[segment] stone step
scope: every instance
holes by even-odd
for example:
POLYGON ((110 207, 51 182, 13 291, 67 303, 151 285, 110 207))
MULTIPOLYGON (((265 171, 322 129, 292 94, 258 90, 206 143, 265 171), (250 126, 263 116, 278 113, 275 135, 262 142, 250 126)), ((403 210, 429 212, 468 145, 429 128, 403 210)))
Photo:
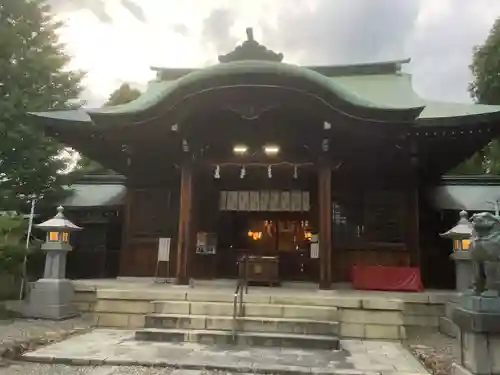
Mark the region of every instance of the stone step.
MULTIPOLYGON (((318 306, 306 306, 288 305, 244 303, 244 316, 249 317, 304 319, 323 321, 337 321, 338 315, 338 309, 334 307, 318 306)), ((233 316, 233 303, 223 302, 200 302, 178 301, 152 301, 150 311, 154 314, 169 314, 192 315, 219 316, 233 316)))
MULTIPOLYGON (((320 335, 337 335, 339 331, 339 322, 319 321, 304 319, 271 318, 253 317, 238 317, 236 321, 238 331, 249 332, 265 332, 320 335)), ((147 314, 145 322, 145 328, 178 329, 194 329, 209 330, 232 331, 233 327, 233 320, 232 316, 181 315, 179 314, 147 314)))
POLYGON ((334 336, 306 335, 275 333, 251 332, 237 332, 235 336, 229 331, 205 330, 162 329, 153 328, 141 329, 135 333, 135 339, 141 341, 172 342, 193 342, 205 345, 237 345, 246 346, 281 347, 308 348, 314 349, 339 350, 339 342, 338 338, 334 336))

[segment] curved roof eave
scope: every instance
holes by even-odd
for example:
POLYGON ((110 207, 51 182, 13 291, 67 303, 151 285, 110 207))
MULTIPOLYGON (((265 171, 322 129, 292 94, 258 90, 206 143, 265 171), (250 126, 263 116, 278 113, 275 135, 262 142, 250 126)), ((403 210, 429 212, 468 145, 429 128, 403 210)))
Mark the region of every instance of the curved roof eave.
POLYGON ((417 125, 424 126, 443 126, 464 125, 468 125, 480 123, 491 123, 500 120, 500 106, 476 104, 439 102, 435 101, 428 101, 425 108, 417 119, 417 125))
MULTIPOLYGON (((386 73, 395 73, 399 71, 402 65, 411 62, 410 58, 395 60, 364 63, 349 64, 339 65, 322 65, 306 66, 302 67, 330 77, 336 76, 353 75, 381 74, 386 73)), ((160 73, 163 80, 174 80, 196 71, 202 70, 204 68, 170 68, 154 66, 150 66, 151 70, 160 73)))
POLYGON ((60 121, 66 123, 76 123, 74 124, 83 123, 92 123, 92 120, 90 116, 85 110, 81 109, 75 110, 56 110, 40 112, 30 112, 27 114, 43 119, 49 119, 53 122, 56 121, 60 121))
POLYGON ((348 103, 362 108, 392 111, 405 110, 414 110, 420 113, 423 107, 419 106, 407 108, 400 108, 392 106, 387 106, 367 100, 333 81, 328 77, 309 69, 282 63, 249 60, 220 64, 190 73, 174 81, 161 81, 153 82, 145 93, 135 100, 126 104, 112 107, 105 107, 87 111, 92 118, 101 116, 116 115, 139 114, 161 103, 178 90, 185 89, 191 85, 207 79, 230 75, 257 74, 272 74, 294 78, 301 78, 315 84, 320 88, 328 91, 348 103))

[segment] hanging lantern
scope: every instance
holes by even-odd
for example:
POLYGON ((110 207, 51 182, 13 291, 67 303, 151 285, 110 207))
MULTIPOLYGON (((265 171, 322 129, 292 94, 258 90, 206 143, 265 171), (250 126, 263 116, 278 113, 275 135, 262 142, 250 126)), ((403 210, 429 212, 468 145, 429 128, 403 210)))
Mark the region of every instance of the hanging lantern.
POLYGON ((217 165, 214 172, 214 178, 216 179, 220 179, 220 167, 221 166, 217 165))
POLYGON ((272 178, 272 167, 270 164, 268 167, 268 178, 272 178))
POLYGON ((243 179, 245 177, 246 173, 245 165, 244 167, 243 165, 240 171, 240 179, 243 179))

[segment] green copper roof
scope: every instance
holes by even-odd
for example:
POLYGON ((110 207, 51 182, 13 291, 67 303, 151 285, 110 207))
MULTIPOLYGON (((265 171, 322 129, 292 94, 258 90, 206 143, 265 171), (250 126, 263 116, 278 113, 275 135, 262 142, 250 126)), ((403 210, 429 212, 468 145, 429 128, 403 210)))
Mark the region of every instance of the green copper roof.
POLYGON ((500 106, 452 103, 424 100, 413 89, 410 75, 400 71, 401 65, 409 60, 381 63, 334 67, 313 67, 305 68, 289 64, 264 61, 251 60, 220 64, 200 70, 180 69, 167 70, 180 78, 169 81, 159 80, 151 82, 146 90, 138 99, 123 105, 86 110, 43 112, 33 114, 48 119, 55 120, 59 123, 69 122, 78 123, 92 123, 92 115, 123 115, 140 113, 167 100, 171 94, 203 80, 234 75, 242 76, 252 73, 258 73, 295 78, 302 78, 356 106, 375 109, 399 110, 424 108, 417 119, 417 123, 432 125, 436 124, 443 125, 455 123, 459 121, 475 121, 476 116, 487 116, 500 112, 500 106))
POLYGON ((345 101, 360 107, 387 109, 419 107, 421 105, 400 107, 378 100, 374 102, 371 98, 352 91, 344 85, 339 84, 334 80, 310 69, 288 64, 264 61, 251 60, 249 61, 239 61, 228 63, 215 65, 201 70, 194 71, 174 81, 166 81, 154 82, 149 86, 147 91, 138 99, 126 104, 112 107, 104 107, 100 109, 89 111, 89 113, 96 113, 103 114, 118 113, 122 114, 139 112, 159 103, 176 90, 190 85, 196 82, 209 78, 214 78, 221 76, 248 74, 274 74, 289 77, 303 78, 335 94, 345 101))

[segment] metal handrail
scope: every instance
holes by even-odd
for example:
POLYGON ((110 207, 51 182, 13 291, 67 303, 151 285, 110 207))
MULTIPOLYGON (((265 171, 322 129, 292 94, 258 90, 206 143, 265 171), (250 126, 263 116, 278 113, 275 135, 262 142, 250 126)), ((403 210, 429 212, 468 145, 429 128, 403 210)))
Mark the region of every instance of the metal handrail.
POLYGON ((232 338, 234 342, 236 339, 237 326, 238 324, 237 318, 244 316, 243 303, 244 303, 243 298, 244 294, 248 293, 247 272, 247 258, 245 254, 241 260, 237 262, 238 272, 237 284, 235 290, 233 297, 233 308, 232 331, 232 338), (239 275, 239 268, 242 263, 243 269, 243 275, 239 275))

